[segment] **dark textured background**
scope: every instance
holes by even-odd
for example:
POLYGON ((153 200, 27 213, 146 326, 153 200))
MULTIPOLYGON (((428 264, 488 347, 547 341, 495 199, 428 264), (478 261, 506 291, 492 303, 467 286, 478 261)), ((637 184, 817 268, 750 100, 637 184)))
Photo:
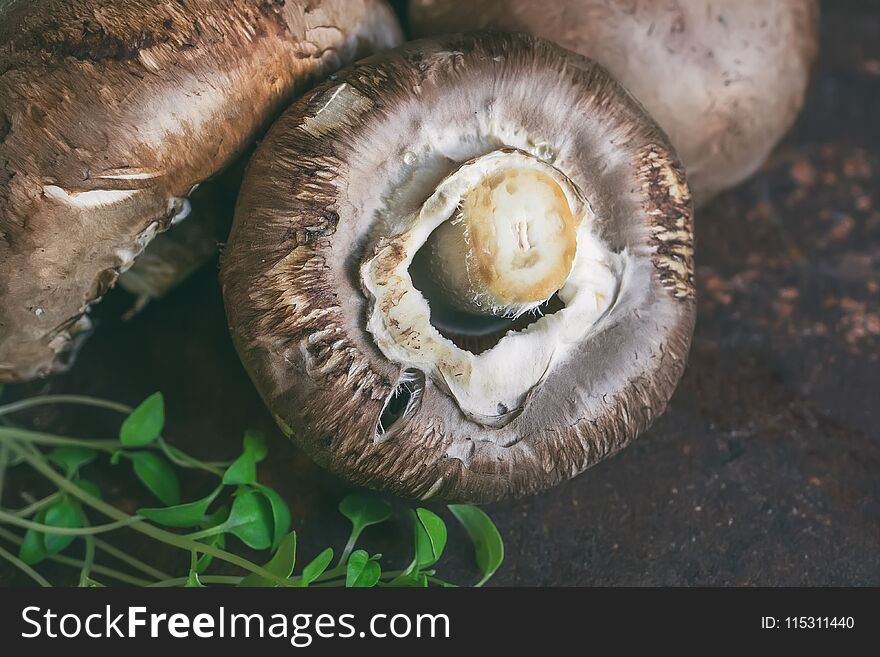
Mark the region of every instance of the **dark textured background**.
MULTIPOLYGON (((821 60, 803 117, 758 176, 735 192, 723 196, 697 215, 700 312, 689 368, 666 414, 633 446, 570 482, 538 497, 487 507, 506 540, 507 560, 494 582, 503 585, 880 585, 880 367, 880 2, 862 0, 834 0, 823 4, 821 60)), ((102 326, 81 354, 75 370, 64 376, 12 392, 16 395, 47 391, 91 394, 134 403, 157 389, 169 399, 168 437, 191 451, 211 458, 234 455, 243 428, 256 427, 270 434, 271 456, 260 474, 291 501, 304 559, 345 538, 346 527, 333 509, 349 487, 312 464, 278 433, 240 366, 227 335, 215 269, 207 269, 130 323, 116 319, 128 301, 118 294, 107 299, 99 310, 102 326)), ((50 410, 32 417, 37 426, 92 436, 113 435, 115 425, 99 413, 78 414, 69 409, 50 410)), ((392 562, 406 562, 409 529, 401 520, 366 532, 366 542, 392 562)), ((469 543, 454 527, 443 571, 450 578, 464 583, 475 575, 469 543)), ((183 572, 188 560, 124 533, 118 537, 128 550, 183 572)), ((138 490, 123 474, 93 469, 116 494, 116 502, 131 510, 145 501, 121 496, 138 490)), ((27 582, 12 572, 0 570, 0 584, 27 582)), ((195 497, 206 482, 195 480, 186 483, 186 493, 195 497)), ((19 475, 10 484, 29 488, 33 481, 19 475)), ((63 571, 46 570, 63 582, 63 571)))

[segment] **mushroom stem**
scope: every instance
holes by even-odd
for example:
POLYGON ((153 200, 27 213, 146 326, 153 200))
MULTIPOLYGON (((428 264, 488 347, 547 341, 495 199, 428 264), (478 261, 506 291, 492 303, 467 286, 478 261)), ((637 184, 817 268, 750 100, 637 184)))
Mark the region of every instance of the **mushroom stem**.
POLYGON ((541 305, 563 286, 570 273, 577 248, 576 221, 565 194, 558 183, 544 172, 521 168, 507 168, 489 174, 465 194, 455 216, 442 224, 434 231, 426 244, 429 259, 428 268, 440 300, 457 309, 477 314, 516 317, 541 305))

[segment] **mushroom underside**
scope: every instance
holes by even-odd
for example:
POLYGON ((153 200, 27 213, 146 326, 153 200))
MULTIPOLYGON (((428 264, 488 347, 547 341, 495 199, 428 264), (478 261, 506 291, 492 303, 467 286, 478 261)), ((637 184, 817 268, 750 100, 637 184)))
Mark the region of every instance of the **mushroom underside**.
POLYGON ((631 441, 663 410, 684 367, 694 316, 691 204, 683 173, 665 138, 632 97, 595 64, 544 41, 520 35, 470 34, 417 42, 361 62, 308 95, 282 116, 258 149, 245 180, 221 274, 231 330, 243 362, 282 428, 324 465, 354 481, 412 497, 480 501, 534 492, 572 476, 631 441), (492 342, 470 350, 464 337, 475 325, 434 316, 449 297, 463 299, 464 315, 490 317, 492 342), (473 250, 463 261, 450 254, 450 272, 436 267, 436 253, 454 254, 459 238, 473 250), (535 278, 559 283, 529 287, 535 278), (509 199, 530 212, 518 216, 509 199))

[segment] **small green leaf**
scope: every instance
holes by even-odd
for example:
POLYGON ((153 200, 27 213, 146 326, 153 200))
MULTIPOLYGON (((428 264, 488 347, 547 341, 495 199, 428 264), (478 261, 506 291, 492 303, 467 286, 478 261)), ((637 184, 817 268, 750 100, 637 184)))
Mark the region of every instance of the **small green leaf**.
POLYGON ((291 514, 288 506, 282 497, 274 490, 266 486, 260 485, 256 485, 257 490, 264 495, 269 502, 272 510, 273 522, 273 541, 272 545, 273 549, 278 545, 290 529, 291 521, 291 514))
POLYGON ((97 485, 90 481, 78 478, 73 479, 73 483, 81 489, 94 497, 101 499, 102 495, 100 490, 97 485))
POLYGON ((375 497, 352 494, 344 498, 339 505, 339 511, 350 520, 353 526, 353 534, 358 535, 365 527, 383 522, 391 516, 391 506, 385 501, 375 497))
POLYGON ((255 430, 246 430, 244 435, 243 444, 245 453, 249 453, 253 456, 254 460, 258 463, 264 460, 268 453, 265 436, 263 433, 255 430))
POLYGON ((271 506, 266 498, 262 493, 251 490, 244 490, 236 496, 228 519, 224 524, 229 532, 235 535, 251 548, 260 550, 269 548, 272 544, 274 523, 271 506))
MULTIPOLYGON (((225 534, 221 533, 205 538, 199 542, 221 549, 225 549, 225 534)), ((213 560, 213 556, 208 554, 203 553, 197 560, 195 570, 201 574, 205 572, 213 560)))
POLYGON ((355 588, 369 588, 375 586, 378 582, 381 576, 381 567, 374 557, 370 558, 366 551, 362 550, 357 550, 351 554, 347 564, 346 583, 346 587, 355 588))
POLYGON ((481 586, 492 577, 504 560, 504 547, 502 538, 496 527, 487 514, 477 507, 469 505, 449 505, 448 508, 463 526, 469 535, 475 547, 476 562, 484 575, 476 586, 481 586))
POLYGON ((176 473, 164 458, 152 452, 139 451, 125 454, 133 463, 135 473, 142 483, 166 506, 178 505, 180 501, 180 486, 176 473))
POLYGON ((156 523, 171 527, 196 527, 204 521, 207 510, 222 489, 222 487, 218 487, 209 495, 203 499, 188 503, 159 508, 143 508, 138 510, 138 514, 156 523))
POLYGON ((256 482, 256 463, 251 453, 245 452, 236 459, 227 469, 222 480, 225 485, 239 485, 252 484, 256 482))
MULTIPOLYGON (((296 551, 296 532, 291 532, 283 538, 279 547, 275 554, 269 562, 265 564, 264 568, 275 575, 282 578, 289 578, 293 571, 295 565, 296 551)), ((240 587, 273 587, 277 585, 273 582, 255 573, 245 576, 239 585, 240 587)))
POLYGON ((93 461, 99 455, 96 451, 88 448, 63 446, 57 448, 48 454, 48 459, 62 468, 68 477, 72 477, 77 472, 79 468, 93 461))
POLYGON ((292 575, 296 561, 297 538, 295 530, 283 537, 278 549, 273 557, 265 566, 268 571, 282 578, 287 578, 292 575))
POLYGON ((191 569, 186 582, 183 588, 204 588, 204 585, 199 581, 198 573, 195 569, 191 569))
POLYGON ((120 442, 127 447, 141 447, 152 443, 160 434, 163 429, 165 418, 163 394, 157 392, 147 398, 125 419, 120 430, 120 442))
MULTIPOLYGON (((48 526, 60 528, 78 528, 82 527, 82 521, 76 504, 64 495, 56 502, 46 508, 45 516, 43 522, 48 526)), ((76 536, 56 534, 46 531, 44 541, 47 554, 56 554, 62 551, 75 540, 76 536)))
MULTIPOLYGON (((29 565, 35 565, 39 563, 48 556, 45 546, 45 539, 44 534, 32 529, 28 529, 19 550, 19 558, 29 565)), ((38 523, 44 523, 45 517, 45 509, 41 509, 34 518, 34 521, 38 523)))
POLYGON ((256 483, 256 464, 265 458, 268 452, 263 434, 252 429, 245 432, 243 443, 243 452, 227 469, 223 477, 223 483, 227 485, 243 485, 256 483))
POLYGON ((333 558, 334 554, 333 548, 328 548, 323 551, 304 568, 301 577, 301 585, 307 587, 323 574, 329 566, 333 558))
POLYGON ((434 513, 424 508, 418 508, 414 514, 415 528, 416 560, 419 568, 427 567, 437 562, 443 554, 447 540, 447 530, 444 521, 434 513))

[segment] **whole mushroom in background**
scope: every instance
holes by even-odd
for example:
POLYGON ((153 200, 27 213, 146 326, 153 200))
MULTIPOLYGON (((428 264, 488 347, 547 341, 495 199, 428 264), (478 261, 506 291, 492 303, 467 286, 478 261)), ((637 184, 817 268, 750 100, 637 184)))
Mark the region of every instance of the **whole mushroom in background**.
POLYGON ((270 120, 299 93, 341 66, 371 52, 396 45, 401 40, 396 18, 383 0, 14 0, 0 4, 0 381, 25 380, 63 369, 70 361, 73 346, 89 327, 88 310, 125 272, 155 236, 187 216, 194 188, 226 167, 253 142, 270 120))
POLYGON ((547 41, 524 35, 471 33, 413 42, 359 62, 307 94, 283 114, 258 147, 245 177, 220 273, 227 313, 239 356, 281 428, 322 465, 358 483, 413 497, 482 502, 535 492, 565 480, 628 444, 663 411, 684 369, 695 317, 692 205, 684 174, 665 135, 632 96, 598 65, 547 41))
POLYGON ((550 39, 601 64, 639 99, 668 136, 684 164, 697 205, 752 176, 793 123, 802 106, 811 71, 817 52, 818 0, 556 0, 547 3, 530 0, 408 0, 409 23, 416 37, 487 28, 524 32, 550 39))

